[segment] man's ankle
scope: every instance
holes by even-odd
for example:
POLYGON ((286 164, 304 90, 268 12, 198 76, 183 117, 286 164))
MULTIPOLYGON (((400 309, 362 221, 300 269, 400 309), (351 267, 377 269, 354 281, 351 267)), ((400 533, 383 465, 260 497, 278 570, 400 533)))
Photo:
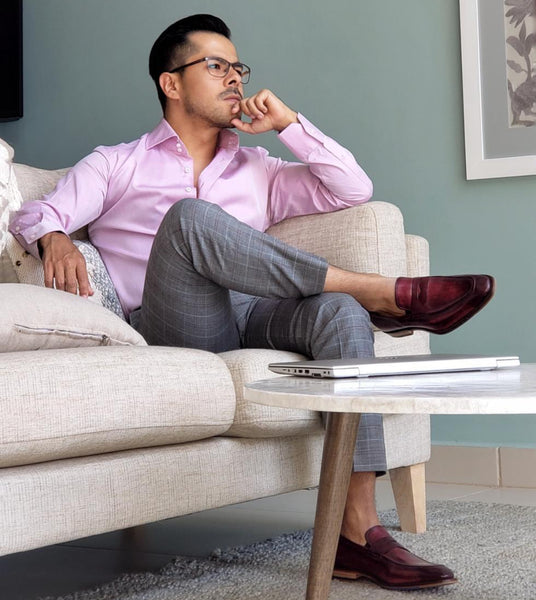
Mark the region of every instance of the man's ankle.
POLYGON ((380 525, 378 518, 363 518, 355 520, 346 517, 341 527, 341 535, 357 544, 364 545, 366 544, 365 533, 374 526, 380 525))
POLYGON ((366 543, 365 534, 370 528, 380 524, 375 503, 375 496, 376 474, 373 472, 354 472, 351 476, 341 530, 341 535, 354 542, 363 545, 366 543))

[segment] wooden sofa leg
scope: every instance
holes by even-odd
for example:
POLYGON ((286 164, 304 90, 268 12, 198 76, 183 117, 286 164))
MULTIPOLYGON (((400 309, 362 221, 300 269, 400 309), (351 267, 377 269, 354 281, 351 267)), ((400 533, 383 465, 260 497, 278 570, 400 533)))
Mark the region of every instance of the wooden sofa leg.
POLYGON ((426 531, 426 501, 425 478, 425 463, 392 469, 389 472, 390 478, 399 518, 401 530, 413 533, 422 533, 426 531))

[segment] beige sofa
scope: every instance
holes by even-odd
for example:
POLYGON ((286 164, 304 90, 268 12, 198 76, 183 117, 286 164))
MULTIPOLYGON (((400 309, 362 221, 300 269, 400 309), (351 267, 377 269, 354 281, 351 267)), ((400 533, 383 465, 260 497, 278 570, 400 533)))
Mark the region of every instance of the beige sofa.
MULTIPOLYGON (((151 347, 125 322, 97 302, 41 287, 42 275, 38 261, 26 253, 10 238, 2 257, 0 337, 1 406, 0 433, 0 555, 16 552, 212 508, 317 485, 323 432, 318 413, 269 408, 244 401, 243 382, 274 376, 266 367, 268 361, 298 358, 297 354, 267 350, 240 350, 217 355, 191 349, 151 347)), ((322 254, 333 264, 360 271, 379 272, 386 275, 423 275, 428 273, 428 247, 425 239, 404 234, 402 215, 394 205, 372 201, 366 205, 326 215, 295 218, 271 228, 270 233, 307 250, 322 254)), ((387 457, 404 529, 424 529, 424 465, 430 454, 428 417, 387 415, 384 420, 387 457)), ((0 192, 18 185, 23 200, 34 199, 52 188, 63 171, 47 171, 14 164, 0 192)), ((377 355, 429 353, 428 336, 422 332, 401 340, 376 332, 377 355)))

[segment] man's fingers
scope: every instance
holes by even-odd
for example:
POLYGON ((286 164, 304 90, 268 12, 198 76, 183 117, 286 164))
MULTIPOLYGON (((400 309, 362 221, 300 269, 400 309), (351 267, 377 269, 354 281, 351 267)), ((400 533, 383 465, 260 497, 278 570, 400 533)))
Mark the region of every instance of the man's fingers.
POLYGON ((236 118, 231 121, 232 125, 241 132, 250 134, 254 133, 254 131, 250 123, 247 123, 237 118, 236 118))
POLYGON ((298 122, 297 113, 284 104, 281 100, 268 89, 263 89, 252 96, 244 99, 240 102, 240 108, 245 116, 251 119, 251 127, 243 128, 233 122, 234 126, 241 131, 254 134, 263 133, 270 130, 274 130, 280 132, 292 123, 298 122))
POLYGON ((54 274, 54 285, 55 289, 63 291, 65 291, 65 276, 63 270, 61 270, 55 269, 54 274))
POLYGON ((65 291, 76 295, 78 291, 78 283, 76 275, 76 271, 70 266, 66 271, 65 276, 65 285, 64 287, 65 291))
POLYGON ((89 282, 86 266, 85 263, 81 263, 78 267, 77 272, 79 295, 85 298, 94 294, 89 282))
POLYGON ((257 96, 251 99, 252 113, 257 119, 262 119, 267 110, 262 100, 259 96, 257 96))
POLYGON ((43 256, 43 262, 45 286, 50 288, 54 288, 74 294, 79 294, 86 298, 94 293, 90 285, 87 270, 86 262, 84 257, 67 236, 62 235, 54 235, 47 239, 44 245, 43 256))
POLYGON ((243 113, 247 116, 253 119, 262 119, 267 111, 267 107, 263 103, 258 95, 256 95, 251 97, 243 99, 240 104, 243 113))
POLYGON ((54 286, 54 269, 52 264, 48 263, 44 263, 44 281, 45 287, 49 288, 53 288, 54 286))
POLYGON ((248 102, 249 99, 245 99, 240 102, 240 108, 244 116, 251 118, 254 118, 254 115, 252 114, 250 106, 248 102))
POLYGON ((268 102, 270 94, 267 90, 263 90, 263 91, 256 95, 254 98, 256 108, 259 110, 262 116, 268 112, 269 110, 268 102))

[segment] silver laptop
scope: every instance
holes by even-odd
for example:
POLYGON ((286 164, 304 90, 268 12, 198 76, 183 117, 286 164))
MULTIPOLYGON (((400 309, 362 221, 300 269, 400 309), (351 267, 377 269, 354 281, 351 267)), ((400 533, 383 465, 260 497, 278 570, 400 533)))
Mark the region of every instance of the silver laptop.
POLYGON ((495 356, 473 355, 443 354, 424 355, 393 356, 363 359, 346 359, 318 360, 272 363, 267 366, 271 371, 282 374, 308 377, 335 378, 365 377, 378 376, 452 372, 489 370, 519 366, 520 362, 518 356, 495 356))

